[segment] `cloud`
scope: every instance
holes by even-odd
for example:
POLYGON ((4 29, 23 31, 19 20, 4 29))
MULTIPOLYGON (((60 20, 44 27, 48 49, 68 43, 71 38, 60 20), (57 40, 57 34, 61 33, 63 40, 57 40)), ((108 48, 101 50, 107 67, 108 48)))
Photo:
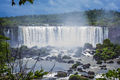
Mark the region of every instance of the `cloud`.
POLYGON ((116 4, 112 2, 113 3, 109 3, 106 7, 106 9, 114 10, 118 10, 119 8, 116 4))
POLYGON ((77 11, 81 11, 91 9, 101 9, 99 8, 107 9, 111 9, 118 10, 120 7, 119 8, 120 2, 120 0, 35 0, 34 4, 32 5, 29 3, 24 4, 26 5, 21 6, 17 5, 13 7, 11 5, 11 0, 0 0, 0 16, 16 16, 23 15, 38 14, 45 14, 60 13, 68 12, 77 11))
POLYGON ((49 3, 52 5, 56 5, 55 1, 53 0, 49 0, 49 3))
POLYGON ((99 0, 94 0, 94 3, 100 6, 103 6, 103 2, 99 0))

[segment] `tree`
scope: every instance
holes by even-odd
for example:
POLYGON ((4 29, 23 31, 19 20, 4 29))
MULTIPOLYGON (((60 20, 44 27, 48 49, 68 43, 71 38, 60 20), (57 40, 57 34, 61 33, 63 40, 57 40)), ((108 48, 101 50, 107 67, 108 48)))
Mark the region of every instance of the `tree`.
POLYGON ((110 70, 106 73, 102 75, 104 78, 95 79, 98 80, 120 80, 120 68, 116 69, 118 70, 110 70))
POLYGON ((0 80, 2 76, 4 76, 5 73, 9 72, 9 68, 8 68, 6 63, 9 63, 10 59, 11 58, 7 58, 10 56, 9 44, 5 41, 10 39, 6 37, 5 37, 1 35, 0 36, 0 80))
POLYGON ((111 59, 113 59, 119 56, 120 56, 120 45, 113 44, 109 39, 105 39, 103 42, 103 44, 97 44, 96 47, 96 54, 94 56, 95 59, 99 61, 100 60, 104 60, 105 61, 111 59))
MULTIPOLYGON (((42 79, 44 75, 47 75, 48 73, 49 72, 45 72, 43 69, 35 71, 34 73, 33 69, 34 69, 36 64, 38 60, 37 60, 29 72, 28 73, 25 69, 25 68, 26 67, 21 64, 16 64, 13 59, 15 58, 12 57, 12 53, 10 51, 9 43, 5 40, 9 40, 10 39, 4 36, 0 35, 0 80, 29 80, 38 79, 42 79), (23 70, 18 72, 14 72, 13 74, 13 70, 15 70, 12 68, 15 68, 14 63, 17 65, 21 65, 23 70)), ((27 65, 26 63, 25 65, 27 65)), ((19 68, 18 70, 20 70, 19 68)), ((39 60, 39 57, 38 58, 39 60)))
MULTIPOLYGON (((34 0, 19 0, 19 5, 22 5, 23 3, 23 6, 26 2, 30 2, 32 5, 34 0)), ((16 4, 15 0, 12 0, 12 6, 16 4)))

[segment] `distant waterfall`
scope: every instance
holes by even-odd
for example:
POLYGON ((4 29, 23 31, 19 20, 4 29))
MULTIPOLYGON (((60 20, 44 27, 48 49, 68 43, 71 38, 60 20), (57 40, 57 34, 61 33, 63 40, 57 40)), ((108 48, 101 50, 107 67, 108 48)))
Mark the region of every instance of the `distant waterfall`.
MULTIPOLYGON (((85 43, 89 43, 93 45, 94 46, 98 43, 102 43, 103 40, 107 38, 108 38, 108 28, 104 27, 85 26, 75 27, 63 26, 61 27, 57 26, 59 27, 51 26, 46 27, 40 26, 19 26, 18 29, 17 33, 18 37, 16 38, 19 40, 14 41, 16 40, 11 41, 12 43, 16 42, 21 45, 27 45, 28 47, 39 46, 39 47, 51 45, 50 46, 66 47, 64 46, 68 47, 79 46, 81 47, 84 46, 85 43)), ((6 35, 9 37, 14 39, 15 32, 13 35, 12 31, 7 31, 6 35), (9 36, 11 34, 14 36, 9 36)))

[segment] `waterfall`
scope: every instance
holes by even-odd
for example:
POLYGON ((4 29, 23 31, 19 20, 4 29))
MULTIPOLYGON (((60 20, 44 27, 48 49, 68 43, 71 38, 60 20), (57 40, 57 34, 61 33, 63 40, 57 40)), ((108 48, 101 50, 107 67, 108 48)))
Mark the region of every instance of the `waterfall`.
MULTIPOLYGON (((18 38, 18 40, 15 40, 21 45, 27 45, 29 47, 37 46, 39 47, 46 46, 51 45, 49 46, 65 47, 65 46, 68 47, 72 46, 72 47, 76 46, 80 46, 80 47, 84 46, 85 43, 89 43, 93 45, 94 46, 98 43, 102 43, 103 40, 107 38, 108 38, 108 28, 104 27, 85 26, 76 27, 62 26, 56 26, 58 27, 52 26, 47 26, 49 27, 41 26, 19 26, 18 29, 18 34, 17 32, 18 38)), ((14 36, 13 32, 11 31, 7 31, 6 35, 9 37, 10 33, 13 35, 12 38, 14 38, 14 36)), ((15 41, 14 39, 13 42, 15 41)))

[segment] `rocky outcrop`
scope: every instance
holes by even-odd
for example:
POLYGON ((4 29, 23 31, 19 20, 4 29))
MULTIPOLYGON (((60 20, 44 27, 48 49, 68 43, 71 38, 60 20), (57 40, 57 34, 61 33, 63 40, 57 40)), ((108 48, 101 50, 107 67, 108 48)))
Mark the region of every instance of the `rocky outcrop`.
POLYGON ((67 73, 65 72, 59 71, 58 70, 57 75, 54 76, 56 77, 67 77, 67 73))
POLYGON ((103 65, 98 67, 102 68, 100 69, 103 70, 107 70, 107 69, 106 65, 103 65))
POLYGON ((91 66, 88 62, 88 64, 84 64, 83 67, 83 69, 86 69, 90 67, 91 66))
POLYGON ((74 60, 69 60, 68 63, 70 64, 74 64, 74 60))
POLYGON ((92 71, 88 71, 88 75, 94 75, 96 74, 92 71))

